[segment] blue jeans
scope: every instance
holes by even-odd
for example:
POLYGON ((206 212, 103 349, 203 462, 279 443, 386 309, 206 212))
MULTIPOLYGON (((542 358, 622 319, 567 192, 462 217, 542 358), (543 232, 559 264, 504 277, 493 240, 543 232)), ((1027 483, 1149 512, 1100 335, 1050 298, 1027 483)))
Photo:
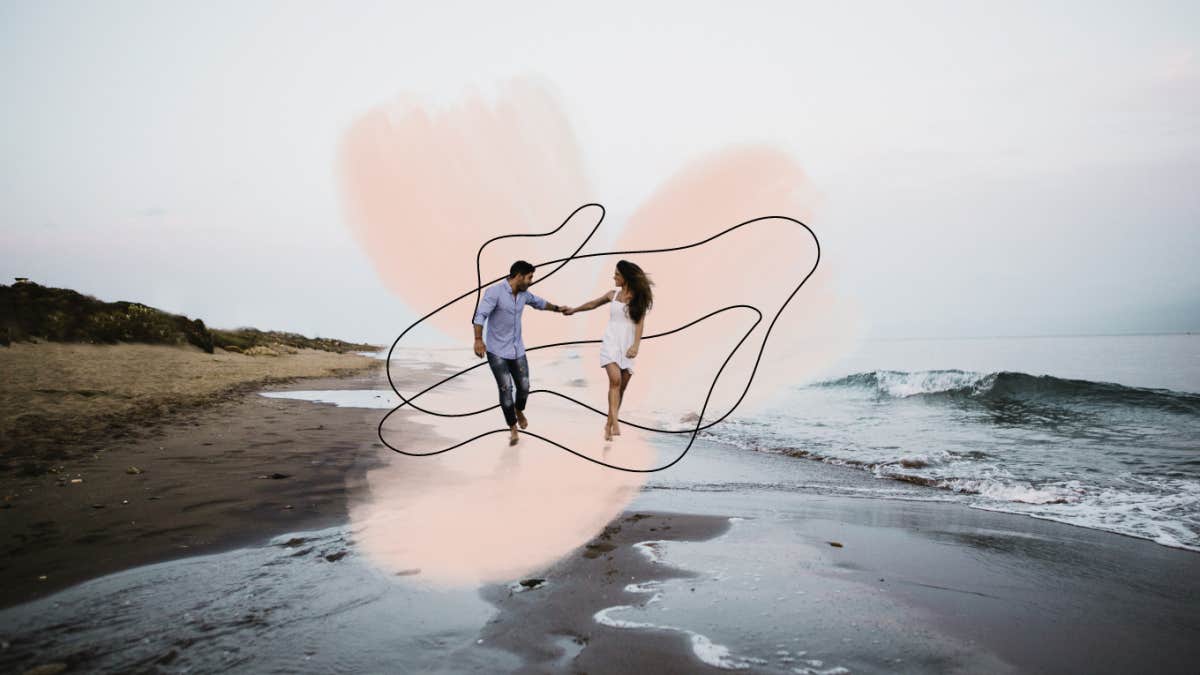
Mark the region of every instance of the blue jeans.
POLYGON ((499 400, 507 425, 511 428, 516 422, 516 411, 525 409, 530 386, 529 373, 527 360, 524 355, 516 359, 509 359, 497 356, 489 351, 487 357, 489 366, 496 380, 499 391, 499 400))

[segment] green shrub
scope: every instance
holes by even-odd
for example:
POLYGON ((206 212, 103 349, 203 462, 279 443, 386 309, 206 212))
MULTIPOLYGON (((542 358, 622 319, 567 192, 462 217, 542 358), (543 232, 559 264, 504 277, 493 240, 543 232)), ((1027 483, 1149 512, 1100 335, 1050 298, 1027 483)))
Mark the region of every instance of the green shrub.
POLYGON ((241 352, 257 346, 268 347, 273 344, 338 352, 374 350, 375 346, 321 338, 307 338, 299 334, 244 328, 233 330, 208 329, 202 320, 166 312, 140 303, 123 301, 107 303, 69 289, 44 287, 27 281, 10 286, 0 285, 0 345, 7 346, 14 341, 27 341, 38 338, 50 341, 100 343, 133 342, 159 344, 192 344, 211 354, 218 347, 241 352))

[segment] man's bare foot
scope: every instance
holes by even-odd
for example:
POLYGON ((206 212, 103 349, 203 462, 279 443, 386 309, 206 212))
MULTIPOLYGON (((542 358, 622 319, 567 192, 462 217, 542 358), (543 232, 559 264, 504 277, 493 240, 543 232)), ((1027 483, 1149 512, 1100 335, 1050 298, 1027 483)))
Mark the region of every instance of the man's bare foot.
POLYGON ((611 426, 606 422, 604 436, 604 440, 611 441, 612 439, 611 426))
POLYGON ((509 445, 514 446, 518 444, 519 439, 519 435, 517 430, 515 426, 510 428, 510 432, 509 445))
POLYGON ((522 411, 516 411, 516 417, 519 427, 523 429, 527 428, 528 424, 527 420, 522 411))
POLYGON ((617 436, 621 435, 619 423, 615 423, 611 425, 613 436, 617 436))

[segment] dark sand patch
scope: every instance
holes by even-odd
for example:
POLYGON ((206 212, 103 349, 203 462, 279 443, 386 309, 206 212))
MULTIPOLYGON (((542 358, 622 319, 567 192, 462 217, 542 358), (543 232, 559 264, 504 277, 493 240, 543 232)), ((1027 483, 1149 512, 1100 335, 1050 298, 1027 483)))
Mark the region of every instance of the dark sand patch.
POLYGON ((692 572, 653 562, 633 545, 649 540, 676 540, 699 541, 718 537, 730 527, 727 517, 641 512, 623 515, 604 529, 595 539, 536 577, 545 579, 545 583, 516 592, 506 584, 486 587, 480 593, 499 608, 499 614, 479 633, 484 646, 504 649, 520 656, 527 664, 527 672, 639 672, 672 673, 721 672, 694 657, 686 636, 674 631, 634 631, 608 627, 595 622, 594 614, 611 606, 644 603, 648 596, 624 590, 630 584, 693 576, 692 572))

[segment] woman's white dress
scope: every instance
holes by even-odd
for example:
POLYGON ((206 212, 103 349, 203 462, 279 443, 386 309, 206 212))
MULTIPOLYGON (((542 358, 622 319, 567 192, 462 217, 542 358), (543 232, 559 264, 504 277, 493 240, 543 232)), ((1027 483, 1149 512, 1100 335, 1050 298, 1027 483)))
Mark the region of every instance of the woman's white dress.
POLYGON ((609 304, 610 308, 609 320, 601 343, 600 358, 602 367, 609 363, 616 363, 620 369, 632 372, 633 360, 626 355, 627 350, 633 345, 636 326, 627 313, 627 304, 616 300, 622 289, 617 288, 609 304))

